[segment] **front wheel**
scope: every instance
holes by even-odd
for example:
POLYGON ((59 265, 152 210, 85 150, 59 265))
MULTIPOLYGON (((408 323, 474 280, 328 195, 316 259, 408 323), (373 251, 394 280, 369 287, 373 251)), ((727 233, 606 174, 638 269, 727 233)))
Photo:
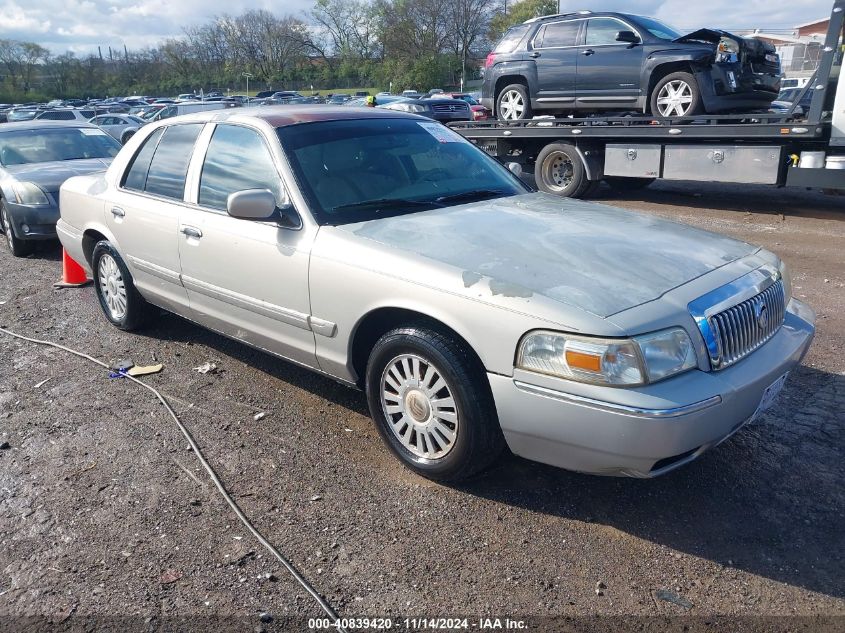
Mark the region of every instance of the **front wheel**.
POLYGON ((686 72, 676 72, 668 75, 659 80, 655 86, 650 96, 650 107, 652 115, 663 117, 676 117, 696 115, 703 111, 703 105, 699 88, 694 76, 686 72))
POLYGON ((489 466, 504 448, 504 439, 499 425, 491 392, 483 367, 464 345, 448 334, 422 325, 410 325, 392 330, 381 337, 373 348, 367 365, 366 390, 370 412, 384 441, 403 464, 424 477, 441 481, 453 481, 467 478, 489 466))
POLYGON ((114 325, 120 329, 130 331, 140 328, 150 319, 154 309, 140 294, 135 287, 133 279, 124 261, 110 242, 103 240, 95 245, 92 256, 92 268, 94 272, 94 285, 99 302, 105 316, 114 325))
POLYGON ((8 247, 13 256, 18 257, 23 257, 31 254, 34 250, 34 242, 27 240, 23 240, 15 236, 10 214, 6 205, 5 200, 0 199, 0 224, 2 224, 2 228, 5 235, 8 247))

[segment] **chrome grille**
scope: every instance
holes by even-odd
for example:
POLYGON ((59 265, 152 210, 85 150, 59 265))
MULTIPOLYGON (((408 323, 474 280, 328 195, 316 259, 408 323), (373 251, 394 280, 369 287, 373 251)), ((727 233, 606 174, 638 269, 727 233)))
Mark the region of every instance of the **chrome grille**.
POLYGON ((785 302, 783 282, 779 279, 759 293, 750 298, 709 317, 708 321, 718 346, 719 354, 717 369, 722 369, 737 362, 764 344, 776 333, 783 323, 785 314, 785 302))
POLYGON ((469 108, 468 104, 464 102, 460 102, 458 103, 434 104, 431 106, 433 111, 438 112, 466 112, 469 108))

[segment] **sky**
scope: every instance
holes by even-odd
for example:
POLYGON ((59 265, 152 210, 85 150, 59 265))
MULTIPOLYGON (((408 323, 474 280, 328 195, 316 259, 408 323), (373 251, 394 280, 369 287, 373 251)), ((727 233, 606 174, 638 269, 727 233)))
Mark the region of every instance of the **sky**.
MULTIPOLYGON (((313 6, 311 0, 0 0, 0 38, 34 41, 46 47, 56 54, 69 50, 81 54, 96 51, 97 46, 135 49, 156 45, 164 39, 182 34, 184 28, 204 23, 214 17, 225 13, 234 15, 248 9, 263 9, 302 16, 313 6)), ((705 26, 737 31, 758 28, 762 30, 786 32, 793 26, 829 15, 833 3, 828 0, 672 0, 560 0, 563 11, 580 9, 611 10, 654 16, 681 30, 691 30, 705 26)))

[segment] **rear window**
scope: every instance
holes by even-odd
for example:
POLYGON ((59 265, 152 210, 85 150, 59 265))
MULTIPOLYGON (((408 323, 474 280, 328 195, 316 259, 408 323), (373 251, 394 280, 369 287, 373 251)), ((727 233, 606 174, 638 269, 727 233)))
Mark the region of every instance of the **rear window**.
POLYGON ((143 191, 146 182, 151 160, 158 142, 165 128, 161 128, 152 133, 144 142, 141 148, 135 156, 130 167, 125 176, 123 182, 125 188, 139 191, 143 191))
POLYGON ((530 25, 521 24, 523 25, 518 25, 508 30, 499 42, 494 50, 495 53, 509 53, 513 52, 530 28, 530 25))

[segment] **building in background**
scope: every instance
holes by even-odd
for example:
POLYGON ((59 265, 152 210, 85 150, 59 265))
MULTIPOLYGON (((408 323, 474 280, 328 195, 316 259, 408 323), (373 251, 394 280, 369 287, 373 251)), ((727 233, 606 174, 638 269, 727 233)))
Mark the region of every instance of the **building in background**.
POLYGON ((791 33, 768 33, 758 29, 743 36, 762 40, 772 43, 776 48, 781 60, 781 64, 785 77, 806 81, 817 68, 829 23, 829 17, 794 26, 791 33))

